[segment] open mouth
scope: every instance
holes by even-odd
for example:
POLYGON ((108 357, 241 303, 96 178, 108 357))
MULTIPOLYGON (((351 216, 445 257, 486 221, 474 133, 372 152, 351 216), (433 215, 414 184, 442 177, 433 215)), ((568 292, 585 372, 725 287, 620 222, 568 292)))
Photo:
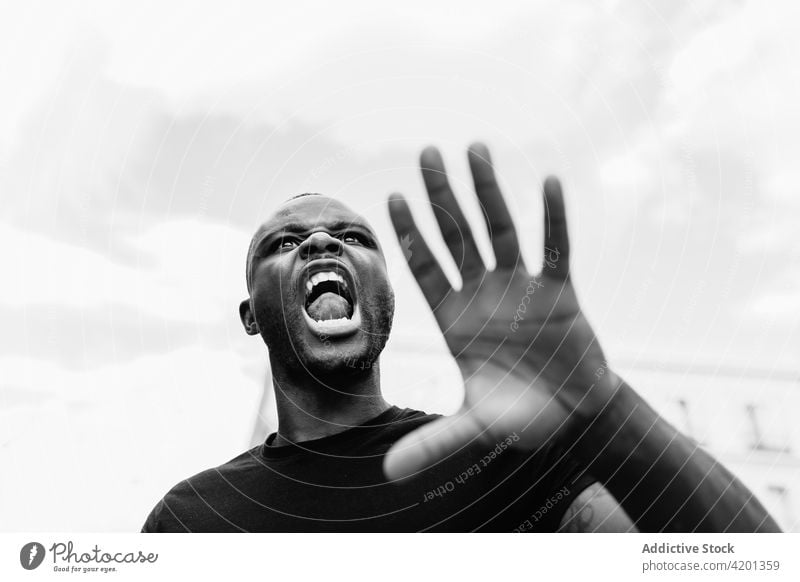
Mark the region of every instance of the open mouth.
POLYGON ((303 310, 307 324, 317 335, 330 337, 348 335, 358 330, 361 318, 358 308, 357 296, 353 280, 348 271, 337 261, 313 261, 309 266, 301 279, 305 296, 303 310))

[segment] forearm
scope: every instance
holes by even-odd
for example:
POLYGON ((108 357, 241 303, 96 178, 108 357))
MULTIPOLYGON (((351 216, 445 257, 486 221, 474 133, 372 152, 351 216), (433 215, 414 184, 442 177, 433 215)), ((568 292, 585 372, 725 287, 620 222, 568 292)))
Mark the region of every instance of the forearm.
POLYGON ((733 532, 780 531, 778 526, 750 491, 720 463, 664 420, 638 394, 620 379, 620 388, 604 411, 577 436, 574 452, 587 466, 592 475, 610 491, 641 531, 674 531, 733 532))

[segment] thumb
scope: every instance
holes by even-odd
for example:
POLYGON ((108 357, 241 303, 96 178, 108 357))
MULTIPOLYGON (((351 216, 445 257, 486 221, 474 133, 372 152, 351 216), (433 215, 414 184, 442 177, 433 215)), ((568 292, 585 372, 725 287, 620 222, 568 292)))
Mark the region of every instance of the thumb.
POLYGON ((466 410, 462 408, 455 415, 442 418, 427 424, 406 435, 393 445, 384 459, 384 473, 390 481, 408 478, 432 466, 468 444, 482 437, 484 430, 480 423, 466 410))

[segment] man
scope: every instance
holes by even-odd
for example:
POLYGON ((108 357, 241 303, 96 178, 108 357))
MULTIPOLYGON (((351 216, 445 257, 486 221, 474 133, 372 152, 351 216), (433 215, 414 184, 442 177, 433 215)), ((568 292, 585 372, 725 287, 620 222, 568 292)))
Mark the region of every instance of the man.
POLYGON ((530 269, 522 262, 515 228, 496 182, 488 150, 478 143, 467 152, 477 196, 483 209, 497 264, 493 271, 487 270, 451 189, 438 151, 429 147, 421 155, 422 172, 436 220, 463 279, 460 291, 454 290, 417 229, 405 200, 391 195, 388 208, 399 239, 415 241, 409 263, 463 375, 465 392, 463 407, 450 418, 390 406, 381 396, 379 358, 392 324, 394 297, 381 248, 369 224, 338 201, 319 195, 302 195, 287 202, 255 233, 246 262, 249 297, 239 307, 246 333, 261 336, 269 351, 280 428, 264 444, 175 486, 152 511, 142 531, 738 531, 779 531, 777 525, 747 489, 721 465, 656 414, 607 364, 600 346, 580 308, 570 277, 566 216, 559 182, 549 178, 543 187, 546 215, 543 263, 530 269))

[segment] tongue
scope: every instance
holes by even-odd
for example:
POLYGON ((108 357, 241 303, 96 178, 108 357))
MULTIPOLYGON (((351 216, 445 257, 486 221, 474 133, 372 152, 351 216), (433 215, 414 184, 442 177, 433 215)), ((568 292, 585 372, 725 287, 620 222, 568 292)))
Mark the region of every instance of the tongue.
POLYGON ((349 305, 348 301, 338 294, 331 292, 324 293, 310 304, 307 309, 308 314, 315 320, 339 319, 343 317, 348 317, 349 305))

